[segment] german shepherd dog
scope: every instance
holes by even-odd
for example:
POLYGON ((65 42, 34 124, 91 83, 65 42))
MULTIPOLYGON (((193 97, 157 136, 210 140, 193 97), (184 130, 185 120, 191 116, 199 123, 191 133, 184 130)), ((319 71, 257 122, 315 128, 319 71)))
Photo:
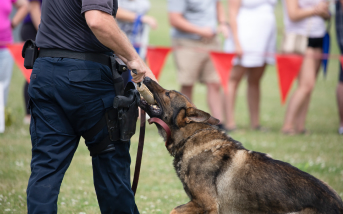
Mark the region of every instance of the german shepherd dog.
POLYGON ((160 134, 168 142, 167 149, 174 158, 173 165, 186 193, 190 199, 188 203, 177 207, 171 211, 171 214, 260 214, 264 213, 315 214, 343 214, 343 202, 337 193, 325 183, 287 163, 273 159, 262 153, 247 150, 239 142, 234 140, 215 127, 219 121, 207 113, 196 108, 187 97, 176 91, 166 90, 149 78, 145 78, 144 83, 153 94, 158 106, 151 106, 142 99, 140 107, 146 111, 151 118, 156 117, 164 121, 169 127, 171 131, 171 136, 168 140, 166 132, 161 126, 156 124, 160 134))

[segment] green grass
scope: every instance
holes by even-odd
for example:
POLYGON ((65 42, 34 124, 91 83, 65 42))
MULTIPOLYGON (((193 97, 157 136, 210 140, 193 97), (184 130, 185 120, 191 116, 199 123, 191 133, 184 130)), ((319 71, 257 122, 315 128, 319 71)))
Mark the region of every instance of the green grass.
MULTIPOLYGON (((282 125, 285 109, 281 104, 275 67, 269 65, 262 82, 262 95, 261 118, 262 125, 270 128, 270 132, 264 133, 248 130, 248 112, 246 102, 246 85, 244 80, 240 87, 237 100, 236 116, 238 125, 241 130, 231 134, 233 138, 243 143, 246 148, 270 154, 276 159, 288 162, 326 182, 336 190, 343 197, 343 137, 337 134, 338 122, 338 116, 335 97, 335 88, 337 84, 338 66, 337 60, 331 60, 327 77, 319 76, 312 98, 307 121, 307 128, 311 131, 311 135, 305 136, 283 136, 279 131, 282 125)), ((6 132, 0 135, 0 213, 26 213, 26 188, 30 172, 31 146, 28 126, 22 125, 22 121, 24 114, 24 104, 22 96, 22 90, 24 79, 15 65, 9 96, 8 107, 12 112, 13 120, 12 126, 6 128, 6 132)), ((137 204, 141 213, 169 213, 174 207, 187 202, 188 200, 176 175, 172 166, 172 159, 165 149, 163 140, 159 137, 155 126, 148 126, 140 179, 136 198, 137 204)), ((58 202, 59 213, 100 213, 93 185, 91 161, 87 147, 81 142, 62 184, 58 202)), ((166 46, 170 44, 169 31, 169 26, 167 22, 166 1, 153 0, 151 14, 158 18, 159 28, 151 33, 151 43, 155 45, 162 45, 166 46)), ((166 88, 179 90, 179 86, 176 82, 175 69, 171 55, 169 56, 159 83, 166 88)), ((194 99, 198 108, 208 111, 205 97, 206 89, 203 85, 196 85, 194 99)), ((136 155, 138 136, 133 137, 131 150, 133 171, 136 155)), ((334 30, 332 27, 332 53, 339 54, 335 38, 334 30)), ((282 16, 280 4, 277 6, 278 28, 282 29, 282 16)), ((279 42, 282 31, 279 30, 279 42)))

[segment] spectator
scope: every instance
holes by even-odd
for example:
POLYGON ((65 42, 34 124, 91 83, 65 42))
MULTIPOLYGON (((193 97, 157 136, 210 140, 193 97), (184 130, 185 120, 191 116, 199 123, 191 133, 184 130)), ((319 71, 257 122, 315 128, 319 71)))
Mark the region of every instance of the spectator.
MULTIPOLYGON (((343 5, 343 0, 341 0, 336 2, 336 26, 337 38, 341 53, 343 53, 343 5)), ((337 91, 337 98, 338 108, 339 114, 340 124, 339 131, 338 129, 339 134, 343 135, 343 72, 342 65, 340 65, 339 84, 338 82, 337 91)))
POLYGON ((234 116, 234 112, 237 90, 240 82, 244 75, 247 75, 248 87, 248 93, 247 91, 250 120, 250 127, 256 130, 261 129, 259 116, 260 100, 260 82, 267 64, 274 64, 274 57, 268 54, 276 52, 276 24, 274 12, 274 7, 277 1, 278 0, 229 0, 229 9, 230 25, 233 36, 233 41, 226 41, 225 50, 229 52, 234 52, 238 55, 234 62, 234 66, 231 72, 229 83, 229 89, 227 101, 227 115, 226 125, 229 130, 233 130, 236 128, 236 124, 234 116), (233 43, 230 48, 230 42, 233 43))
MULTIPOLYGON (((127 35, 131 42, 134 46, 139 45, 139 47, 135 47, 141 58, 145 59, 146 51, 146 47, 140 47, 140 45, 148 45, 143 43, 148 43, 148 38, 144 38, 144 36, 148 37, 148 35, 144 35, 144 31, 149 31, 143 24, 147 25, 153 29, 157 29, 157 21, 153 17, 146 15, 150 8, 150 4, 149 0, 118 0, 119 8, 117 14, 117 21, 118 25, 123 32, 127 35), (138 21, 138 25, 134 22, 138 21)), ((125 82, 132 79, 130 72, 124 72, 123 77, 125 82)))
MULTIPOLYGON (((145 14, 149 11, 150 7, 150 3, 149 0, 119 0, 118 3, 119 7, 117 15, 117 21, 120 28, 126 33, 129 38, 131 38, 133 33, 134 23, 138 17, 140 17, 140 21, 141 23, 149 25, 152 29, 156 29, 157 27, 157 21, 152 17, 145 14)), ((136 36, 136 43, 141 43, 143 29, 140 27, 136 36)))
MULTIPOLYGON (((28 5, 26 0, 1 0, 0 15, 0 74, 0 86, 3 90, 0 91, 4 100, 0 101, 6 106, 8 95, 10 82, 11 80, 13 65, 13 60, 11 55, 9 51, 6 46, 8 44, 13 42, 12 29, 16 27, 22 20, 26 15, 28 11, 28 5), (12 19, 10 19, 10 14, 12 10, 12 4, 17 8, 17 11, 12 19)), ((4 126, 3 122, 0 122, 0 132, 4 132, 4 126)), ((4 115, 0 115, 0 120, 3 121, 4 115)))
MULTIPOLYGON (((42 0, 29 0, 29 13, 24 19, 20 34, 21 34, 21 38, 23 41, 30 40, 35 40, 35 39, 40 22, 41 16, 41 8, 42 0)), ((31 116, 27 105, 29 101, 28 88, 29 85, 27 81, 25 81, 24 86, 24 90, 23 90, 25 105, 26 110, 26 114, 24 118, 24 124, 30 124, 31 118, 31 116)))
POLYGON ((323 38, 326 32, 325 19, 329 18, 330 14, 328 8, 328 2, 324 0, 284 0, 285 11, 284 16, 285 29, 286 33, 293 33, 308 36, 308 42, 302 66, 298 76, 298 86, 291 99, 288 105, 282 131, 285 134, 303 134, 307 133, 305 126, 305 121, 310 101, 311 94, 313 90, 318 72, 320 68, 323 42, 323 38))
MULTIPOLYGON (((172 37, 172 43, 174 50, 174 57, 178 72, 178 81, 181 85, 181 92, 191 99, 193 86, 197 80, 206 84, 208 92, 207 95, 207 101, 212 115, 223 122, 222 98, 220 88, 219 78, 211 61, 208 51, 215 50, 220 50, 220 45, 215 32, 222 32, 226 38, 228 35, 228 30, 224 12, 220 1, 216 0, 194 0, 190 1, 180 0, 168 0, 169 21, 173 28, 171 33, 172 37), (217 19, 219 23, 219 27, 217 29, 217 19)), ((224 130, 223 123, 218 126, 224 130)))
POLYGON ((6 105, 8 95, 9 85, 11 80, 13 64, 13 60, 10 53, 7 48, 6 45, 13 42, 12 29, 16 27, 25 17, 28 11, 28 5, 26 0, 5 0, 1 2, 0 13, 0 69, 1 67, 0 74, 0 82, 4 88, 4 102, 6 105), (11 21, 10 19, 10 14, 12 10, 12 3, 16 7, 17 11, 11 21))

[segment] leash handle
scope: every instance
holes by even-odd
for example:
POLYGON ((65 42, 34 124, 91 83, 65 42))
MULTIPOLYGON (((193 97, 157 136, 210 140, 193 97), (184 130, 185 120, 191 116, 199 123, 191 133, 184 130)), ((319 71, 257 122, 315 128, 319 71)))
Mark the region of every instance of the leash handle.
POLYGON ((146 119, 146 115, 145 111, 141 109, 140 112, 140 131, 138 148, 137 153, 135 169, 134 176, 132 184, 132 190, 135 196, 137 188, 139 179, 141 164, 142 157, 144 144, 145 131, 146 119))

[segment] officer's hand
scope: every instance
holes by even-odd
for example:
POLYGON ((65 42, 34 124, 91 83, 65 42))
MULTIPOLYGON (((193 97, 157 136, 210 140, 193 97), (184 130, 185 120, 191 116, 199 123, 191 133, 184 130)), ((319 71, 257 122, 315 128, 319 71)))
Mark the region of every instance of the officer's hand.
POLYGON ((134 74, 132 71, 131 74, 133 78, 132 81, 136 83, 144 81, 143 80, 145 76, 149 77, 153 80, 157 82, 158 82, 156 78, 150 69, 143 61, 141 58, 138 58, 138 59, 127 61, 127 65, 130 70, 136 70, 138 74, 134 74))

